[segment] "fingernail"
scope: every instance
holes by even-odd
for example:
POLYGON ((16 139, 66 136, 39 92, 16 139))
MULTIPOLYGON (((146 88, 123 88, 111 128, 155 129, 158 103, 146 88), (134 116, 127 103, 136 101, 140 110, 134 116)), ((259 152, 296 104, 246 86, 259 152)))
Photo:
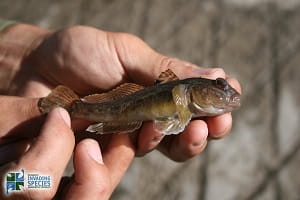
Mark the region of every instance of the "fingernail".
POLYGON ((152 142, 156 142, 155 143, 159 142, 163 139, 164 135, 165 134, 160 134, 162 135, 158 135, 152 138, 152 142))
POLYGON ((219 139, 226 135, 226 130, 228 129, 224 129, 224 131, 219 132, 213 135, 212 138, 217 139, 219 139))
POLYGON ((85 143, 84 145, 86 146, 87 152, 91 158, 100 164, 103 164, 103 161, 102 156, 98 142, 92 139, 87 139, 84 141, 85 143))
MULTIPOLYGON (((219 137, 223 137, 230 133, 232 126, 226 126, 223 130, 216 134, 215 136, 221 138, 219 137)), ((228 116, 231 116, 231 113, 228 113, 228 116)))
POLYGON ((61 108, 57 108, 59 113, 61 117, 68 126, 69 128, 71 125, 70 117, 68 113, 65 109, 61 108))
POLYGON ((201 147, 206 143, 206 139, 207 138, 203 139, 200 141, 192 143, 192 146, 195 147, 201 147))

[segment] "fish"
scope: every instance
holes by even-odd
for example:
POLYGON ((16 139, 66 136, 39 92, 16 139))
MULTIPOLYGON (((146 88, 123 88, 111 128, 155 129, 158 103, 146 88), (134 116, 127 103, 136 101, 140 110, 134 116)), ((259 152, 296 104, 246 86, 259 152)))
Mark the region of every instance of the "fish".
POLYGON ((132 132, 140 128, 145 121, 153 121, 154 129, 166 135, 177 134, 181 133, 193 118, 219 115, 225 113, 230 112, 240 107, 240 95, 224 78, 208 79, 199 77, 183 79, 180 80, 172 70, 168 69, 160 74, 153 86, 146 87, 133 83, 125 83, 106 93, 93 94, 80 98, 76 93, 66 86, 59 85, 47 96, 39 99, 38 106, 41 113, 47 113, 56 107, 63 107, 68 111, 72 118, 76 118, 88 120, 95 123, 88 126, 86 131, 98 134, 121 133, 127 133, 132 132))

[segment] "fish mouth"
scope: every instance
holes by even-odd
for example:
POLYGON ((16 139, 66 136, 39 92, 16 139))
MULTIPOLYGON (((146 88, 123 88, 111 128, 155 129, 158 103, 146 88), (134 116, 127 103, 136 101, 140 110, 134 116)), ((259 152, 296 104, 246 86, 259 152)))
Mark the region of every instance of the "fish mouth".
POLYGON ((197 114, 195 115, 200 116, 208 116, 224 113, 225 109, 223 108, 219 108, 211 105, 207 106, 199 105, 197 103, 193 102, 192 105, 197 114))
POLYGON ((229 107, 230 105, 232 108, 236 108, 240 107, 241 103, 240 101, 241 101, 240 95, 239 94, 233 95, 230 99, 229 107))

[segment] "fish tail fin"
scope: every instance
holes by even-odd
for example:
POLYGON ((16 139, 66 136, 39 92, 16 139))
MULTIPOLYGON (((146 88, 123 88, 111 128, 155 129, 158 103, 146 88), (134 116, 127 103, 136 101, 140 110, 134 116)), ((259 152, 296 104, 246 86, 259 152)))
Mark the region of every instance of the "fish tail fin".
POLYGON ((57 86, 48 96, 40 99, 38 105, 41 112, 42 113, 46 113, 50 112, 53 108, 57 107, 61 107, 67 110, 69 112, 72 104, 75 100, 79 100, 79 98, 70 88, 60 85, 62 86, 57 86))

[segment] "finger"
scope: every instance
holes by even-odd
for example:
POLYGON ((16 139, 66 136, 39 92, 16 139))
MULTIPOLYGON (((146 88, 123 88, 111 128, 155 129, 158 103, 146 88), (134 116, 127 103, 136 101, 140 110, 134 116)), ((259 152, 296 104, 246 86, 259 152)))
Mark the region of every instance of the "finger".
POLYGON ((134 157, 135 153, 134 148, 132 144, 128 134, 121 134, 117 135, 113 135, 111 139, 111 143, 107 146, 107 149, 104 154, 103 157, 104 162, 108 169, 110 174, 112 188, 115 188, 120 181, 130 164, 134 157))
POLYGON ((157 146, 164 137, 164 134, 154 130, 153 127, 153 123, 151 122, 145 122, 142 127, 138 135, 137 148, 136 152, 136 156, 141 156, 151 151, 157 147, 157 146))
POLYGON ((206 145, 207 144, 208 128, 205 122, 201 120, 194 120, 190 122, 190 123, 186 128, 183 133, 182 133, 178 135, 164 138, 164 139, 159 146, 159 150, 164 154, 170 158, 175 161, 181 162, 186 160, 197 155, 201 152, 202 152, 206 145))
POLYGON ((160 57, 157 61, 158 66, 157 68, 159 69, 156 75, 157 78, 161 72, 170 69, 177 75, 179 79, 182 79, 194 77, 199 77, 211 79, 215 79, 221 77, 221 78, 225 78, 226 74, 222 68, 208 68, 200 67, 191 63, 179 59, 166 56, 159 54, 159 58, 160 57))
POLYGON ((225 114, 212 117, 207 117, 205 120, 207 124, 209 132, 209 137, 212 139, 219 139, 224 137, 229 134, 230 131, 232 126, 232 118, 231 113, 227 113, 225 114))
POLYGON ((229 84, 236 90, 241 94, 242 92, 241 86, 239 82, 235 79, 231 77, 228 77, 227 75, 226 79, 229 84))
POLYGON ((31 142, 31 140, 22 140, 7 144, 0 147, 0 166, 11 161, 16 160, 28 150, 30 146, 31 142))
POLYGON ((74 140, 74 136, 72 131, 70 128, 70 118, 68 112, 61 108, 57 108, 50 112, 44 125, 41 131, 40 135, 30 148, 19 161, 16 168, 22 168, 29 172, 43 174, 51 176, 51 189, 47 190, 27 190, 25 195, 29 195, 34 198, 35 198, 41 195, 45 196, 46 199, 53 197, 57 189, 60 179, 69 160, 72 154, 73 149, 75 141, 74 140))
POLYGON ((38 99, 24 98, 9 96, 0 96, 1 113, 5 113, 5 115, 0 115, 0 138, 6 137, 4 138, 15 137, 31 137, 37 134, 37 129, 41 126, 42 122, 42 118, 38 118, 41 114, 37 106, 38 99))
POLYGON ((110 179, 110 175, 108 170, 106 166, 104 165, 99 145, 96 140, 90 139, 83 139, 76 147, 74 157, 74 163, 75 175, 74 182, 72 183, 67 191, 66 196, 67 199, 108 199, 111 193, 110 186, 111 186, 110 179))
POLYGON ((225 77, 224 69, 218 68, 202 68, 190 63, 178 59, 165 56, 155 51, 151 48, 143 41, 139 38, 133 35, 124 33, 108 33, 109 37, 108 38, 112 40, 112 44, 114 44, 115 51, 117 52, 120 62, 123 65, 130 80, 143 85, 148 85, 153 84, 153 82, 159 75, 163 71, 170 69, 181 79, 185 78, 202 76, 203 77, 210 78, 225 77))

